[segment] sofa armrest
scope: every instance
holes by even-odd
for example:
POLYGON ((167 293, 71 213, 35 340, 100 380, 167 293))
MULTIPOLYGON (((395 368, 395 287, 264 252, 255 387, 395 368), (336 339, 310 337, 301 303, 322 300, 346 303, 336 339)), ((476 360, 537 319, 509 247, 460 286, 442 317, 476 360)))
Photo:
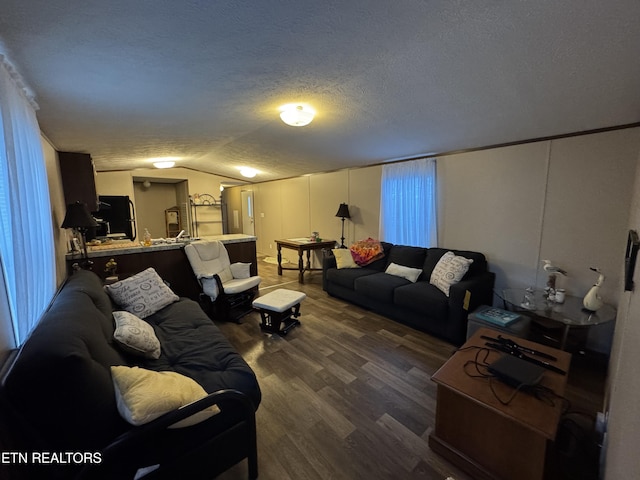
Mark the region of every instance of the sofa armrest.
POLYGON ((323 290, 326 291, 326 278, 327 270, 331 268, 336 268, 337 266, 336 258, 331 250, 327 249, 324 253, 322 257, 322 278, 323 290))
MULTIPOLYGON (((133 428, 117 438, 101 450, 101 462, 85 466, 75 478, 79 480, 85 480, 119 478, 123 474, 135 473, 139 468, 149 467, 150 465, 137 464, 137 459, 144 456, 138 454, 154 443, 155 439, 172 425, 184 419, 213 405, 223 404, 229 407, 233 406, 233 416, 240 416, 240 422, 244 422, 247 427, 247 436, 246 441, 248 453, 249 478, 257 478, 257 450, 255 416, 256 408, 248 396, 237 390, 228 389, 214 392, 199 400, 167 413, 156 419, 144 425, 133 428)), ((220 413, 191 427, 183 427, 183 429, 195 428, 215 420, 220 416, 226 415, 225 408, 221 407, 220 413)), ((175 459, 163 457, 163 462, 170 463, 184 454, 178 451, 175 459)), ((211 431, 211 437, 217 436, 223 432, 211 431)), ((158 475, 154 474, 153 479, 158 475)))
POLYGON ((481 305, 491 305, 493 300, 493 292, 495 280, 495 273, 486 271, 469 278, 461 281, 451 286, 449 300, 449 316, 447 328, 447 336, 457 345, 464 343, 466 337, 467 319, 468 314, 472 312, 481 305))

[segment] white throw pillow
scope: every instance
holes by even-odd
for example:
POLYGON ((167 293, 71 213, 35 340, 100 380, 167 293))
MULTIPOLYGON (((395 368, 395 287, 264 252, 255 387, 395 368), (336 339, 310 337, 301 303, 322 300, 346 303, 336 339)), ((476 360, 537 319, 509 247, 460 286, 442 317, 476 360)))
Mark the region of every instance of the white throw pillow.
POLYGON ((332 251, 336 260, 336 265, 338 269, 349 268, 361 268, 355 262, 351 253, 351 250, 347 249, 332 249, 332 251))
POLYGON ((415 283, 423 270, 392 263, 391 262, 385 271, 385 273, 396 276, 402 277, 414 283, 415 283))
MULTIPOLYGON (((117 407, 120 414, 130 424, 137 426, 150 422, 164 414, 201 399, 208 395, 206 391, 194 380, 178 373, 169 371, 157 372, 138 367, 118 366, 111 366, 111 372, 116 394, 117 407)), ((206 409, 188 417, 172 425, 171 428, 180 428, 196 424, 220 412, 216 404, 206 409)))
POLYGON ((250 269, 251 263, 236 262, 236 263, 230 265, 230 269, 232 273, 233 279, 245 279, 250 278, 250 269))
POLYGON ((233 280, 234 277, 231 269, 230 266, 227 266, 217 273, 220 279, 223 284, 232 280, 233 280))
POLYGON ((473 263, 473 259, 469 259, 465 257, 455 255, 453 252, 449 251, 443 255, 436 265, 432 272, 430 279, 430 283, 440 289, 444 293, 449 296, 450 286, 460 281, 468 270, 471 263, 473 263))
POLYGON ((131 313, 124 311, 114 311, 113 314, 116 326, 114 333, 114 339, 121 345, 123 349, 130 353, 154 359, 158 359, 161 352, 160 342, 156 336, 152 326, 131 313))
POLYGON ((172 303, 180 299, 165 283, 153 268, 149 268, 141 272, 128 278, 104 287, 107 292, 115 302, 125 310, 141 318, 145 318, 172 303))

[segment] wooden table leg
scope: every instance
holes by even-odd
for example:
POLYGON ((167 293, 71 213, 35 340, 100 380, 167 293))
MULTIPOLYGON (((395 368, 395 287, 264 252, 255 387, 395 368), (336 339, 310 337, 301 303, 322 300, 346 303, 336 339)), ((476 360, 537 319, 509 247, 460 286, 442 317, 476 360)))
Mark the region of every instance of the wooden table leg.
POLYGON ((282 259, 281 250, 281 246, 279 243, 277 246, 277 255, 278 271, 278 275, 282 276, 282 267, 281 263, 282 259))
POLYGON ((304 284, 304 268, 303 255, 303 251, 304 250, 300 249, 298 250, 299 258, 298 264, 299 270, 299 282, 300 284, 304 284))

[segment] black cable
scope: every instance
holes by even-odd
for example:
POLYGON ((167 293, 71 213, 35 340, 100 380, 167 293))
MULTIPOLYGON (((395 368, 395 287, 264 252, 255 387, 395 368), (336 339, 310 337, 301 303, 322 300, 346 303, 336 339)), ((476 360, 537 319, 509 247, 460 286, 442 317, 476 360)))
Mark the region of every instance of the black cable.
POLYGON ((456 351, 476 350, 475 358, 472 360, 468 360, 464 363, 463 368, 465 374, 472 378, 485 378, 489 379, 489 386, 492 393, 498 402, 506 406, 510 404, 519 392, 528 393, 543 402, 552 407, 556 405, 554 399, 560 399, 565 405, 562 414, 567 414, 571 404, 566 398, 555 393, 551 388, 541 385, 530 386, 526 385, 520 385, 514 389, 510 396, 506 399, 502 399, 496 391, 493 380, 496 376, 488 372, 489 365, 488 358, 492 351, 498 353, 498 351, 490 348, 475 346, 468 346, 470 347, 461 348, 456 351), (476 373, 470 373, 467 368, 470 365, 474 366, 476 373), (480 357, 481 353, 485 356, 481 359, 480 357), (481 368, 487 369, 482 372, 481 368))

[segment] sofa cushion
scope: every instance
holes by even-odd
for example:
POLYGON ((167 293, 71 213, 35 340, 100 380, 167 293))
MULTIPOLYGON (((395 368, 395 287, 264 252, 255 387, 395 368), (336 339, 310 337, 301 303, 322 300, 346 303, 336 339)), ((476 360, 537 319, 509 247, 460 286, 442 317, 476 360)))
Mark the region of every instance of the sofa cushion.
POLYGON ((326 277, 328 281, 337 285, 353 290, 355 280, 361 277, 371 275, 378 272, 370 266, 366 268, 343 269, 331 268, 326 271, 326 277))
POLYGON ((426 248, 410 246, 402 246, 394 245, 390 250, 387 259, 387 265, 394 263, 405 266, 415 268, 422 268, 424 264, 427 253, 427 249, 426 248))
MULTIPOLYGON (((111 371, 116 395, 118 410, 121 416, 129 423, 136 426, 145 424, 159 417, 164 414, 205 397, 207 393, 199 384, 190 378, 177 373, 168 371, 158 372, 137 367, 119 366, 112 366, 111 371)), ((209 418, 220 411, 218 407, 214 405, 172 425, 172 428, 179 428, 193 425, 209 418)))
POLYGON ((394 304, 401 308, 405 308, 423 314, 429 318, 439 318, 444 319, 448 318, 448 312, 449 304, 447 296, 440 290, 426 281, 420 281, 413 284, 404 285, 395 289, 394 294, 394 304))
POLYGON ((140 366, 155 371, 174 371, 191 378, 203 387, 208 394, 223 389, 236 389, 248 395, 256 406, 260 404, 261 393, 254 373, 242 357, 231 345, 226 337, 201 309, 197 302, 182 297, 178 302, 173 303, 146 319, 153 327, 162 347, 160 359, 141 359, 140 366))
POLYGON ((113 315, 115 322, 114 340, 127 352, 135 355, 139 355, 157 359, 160 355, 161 347, 152 327, 146 322, 127 311, 114 311, 113 315))
POLYGON ((173 302, 177 301, 179 298, 163 281, 154 269, 151 267, 128 278, 109 285, 105 286, 106 292, 110 295, 114 302, 126 310, 141 318, 145 318, 163 308, 173 302))
POLYGON ((473 259, 473 263, 469 267, 469 269, 463 278, 467 278, 474 275, 487 271, 487 264, 485 256, 481 253, 463 250, 455 250, 439 248, 428 248, 427 256, 424 262, 423 269, 424 274, 423 278, 428 279, 430 278, 434 268, 442 256, 449 251, 451 251, 456 255, 462 256, 466 258, 473 259))
POLYGON ((368 298, 374 299, 378 302, 392 303, 395 289, 400 286, 409 284, 410 282, 404 278, 380 272, 358 278, 354 283, 355 291, 368 298))
POLYGON ((473 262, 473 259, 469 259, 465 257, 456 255, 449 251, 442 256, 432 272, 430 279, 430 283, 434 285, 444 292, 448 297, 451 285, 458 283, 466 273, 473 262))

